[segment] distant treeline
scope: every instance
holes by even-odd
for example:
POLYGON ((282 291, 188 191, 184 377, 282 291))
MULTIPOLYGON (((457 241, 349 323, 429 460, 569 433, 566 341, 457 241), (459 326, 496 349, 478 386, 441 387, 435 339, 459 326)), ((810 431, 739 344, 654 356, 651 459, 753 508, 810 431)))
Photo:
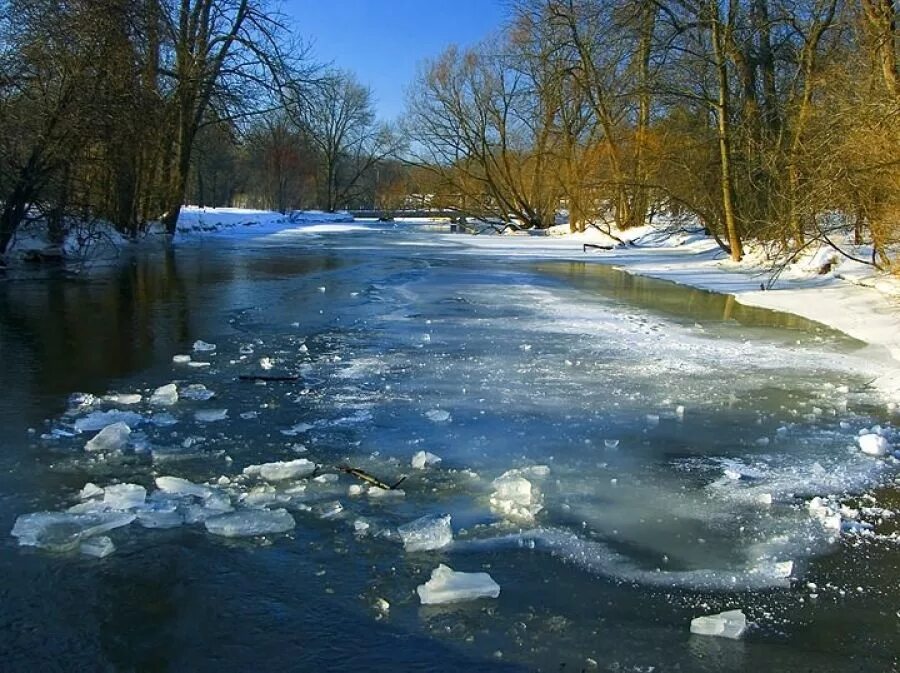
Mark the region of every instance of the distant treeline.
POLYGON ((393 126, 376 121, 372 93, 350 74, 317 65, 295 29, 264 0, 13 0, 0 3, 0 252, 21 223, 40 217, 60 236, 69 223, 103 219, 130 236, 159 220, 173 233, 182 204, 251 206, 276 209, 398 208, 407 205, 450 209, 527 228, 549 227, 561 207, 568 210, 573 231, 590 225, 636 227, 661 209, 700 221, 734 259, 741 259, 746 241, 762 241, 783 257, 849 229, 857 242, 873 244, 871 263, 896 268, 891 248, 900 242, 900 2, 889 0, 515 0, 503 29, 472 49, 451 48, 422 66, 410 89, 406 118, 393 126))

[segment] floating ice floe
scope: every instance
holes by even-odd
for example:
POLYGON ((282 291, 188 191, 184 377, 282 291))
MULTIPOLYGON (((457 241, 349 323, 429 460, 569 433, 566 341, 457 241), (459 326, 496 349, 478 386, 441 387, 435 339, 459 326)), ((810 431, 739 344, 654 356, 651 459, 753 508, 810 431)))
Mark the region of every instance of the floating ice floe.
POLYGON ((303 433, 313 428, 313 426, 306 423, 300 422, 288 429, 279 431, 286 436, 295 436, 303 433))
POLYGON ((443 460, 435 454, 425 451, 418 451, 413 456, 411 460, 411 468, 420 470, 437 465, 443 460))
POLYGON ((366 492, 369 498, 374 499, 397 499, 405 497, 405 491, 399 488, 393 489, 386 489, 376 486, 371 486, 366 492))
POLYGON ((890 445, 887 439, 879 434, 873 433, 860 435, 857 439, 860 449, 864 454, 875 456, 883 456, 887 454, 890 448, 890 445))
POLYGON ((290 461, 279 461, 268 463, 249 466, 243 469, 243 474, 250 476, 258 476, 267 481, 280 481, 308 476, 314 472, 317 464, 305 458, 301 458, 290 461))
POLYGON ((87 514, 80 514, 64 512, 36 512, 18 516, 11 533, 18 541, 20 546, 32 546, 53 551, 68 551, 76 548, 82 540, 130 524, 135 518, 134 513, 116 512, 99 512, 87 514))
POLYGON ((691 620, 690 630, 693 634, 724 637, 722 638, 740 639, 747 627, 746 617, 741 610, 732 610, 717 614, 698 617, 691 620))
POLYGON ((493 511, 505 518, 522 523, 530 523, 543 508, 543 501, 539 490, 529 480, 522 476, 519 470, 510 470, 499 477, 492 482, 494 491, 490 497, 490 504, 493 511))
POLYGON ((176 384, 171 383, 155 389, 149 400, 151 405, 162 406, 170 406, 176 404, 179 398, 178 390, 176 384))
POLYGON ((136 484, 126 483, 121 484, 108 485, 104 490, 103 504, 109 509, 114 510, 126 510, 144 505, 147 493, 144 487, 136 484))
POLYGON ((474 600, 480 598, 497 598, 500 593, 500 587, 487 572, 472 573, 458 572, 441 563, 432 573, 431 577, 426 583, 417 587, 417 592, 422 604, 441 604, 474 600))
POLYGON ((190 384, 179 391, 180 396, 183 398, 199 401, 206 401, 215 397, 215 393, 202 384, 190 384))
POLYGON ((841 531, 841 517, 840 513, 821 497, 813 497, 808 504, 808 510, 810 515, 821 522, 822 526, 827 530, 831 530, 837 532, 841 531))
POLYGON ((161 476, 156 478, 155 484, 161 491, 175 495, 182 496, 191 496, 206 499, 211 497, 218 493, 218 491, 209 486, 194 483, 186 479, 173 476, 161 476))
POLYGON ((106 536, 96 536, 98 537, 89 538, 81 542, 79 546, 79 550, 82 554, 98 558, 103 558, 112 554, 115 550, 115 546, 112 540, 106 536))
POLYGON ((216 350, 216 345, 202 340, 196 340, 193 345, 193 350, 199 352, 210 352, 216 350))
POLYGON ((211 363, 207 361, 192 361, 187 363, 188 367, 197 368, 203 368, 210 367, 211 363))
POLYGON ((112 452, 124 450, 127 446, 131 433, 130 427, 125 422, 117 422, 107 426, 85 444, 85 450, 91 452, 112 452))
POLYGON ((403 543, 405 550, 409 552, 435 550, 445 547, 451 544, 453 540, 450 515, 439 516, 435 515, 426 515, 407 524, 399 526, 397 530, 403 543))
POLYGON ((94 411, 81 418, 77 419, 74 424, 75 431, 79 433, 101 430, 108 426, 118 423, 122 423, 126 424, 130 427, 134 427, 139 424, 144 420, 141 415, 130 411, 108 410, 110 411, 94 411))
POLYGON ((199 410, 195 412, 194 417, 197 422, 206 423, 216 422, 228 419, 228 409, 209 409, 207 410, 199 410))
POLYGON ((103 401, 126 406, 137 404, 141 402, 143 398, 141 394, 108 394, 103 397, 103 401))
POLYGON ((186 364, 192 361, 191 355, 181 354, 177 355, 173 356, 172 361, 176 364, 186 364))
POLYGON ((70 395, 68 399, 68 405, 70 410, 77 411, 87 408, 94 404, 96 398, 93 394, 80 392, 75 392, 70 395))
POLYGON ((436 423, 449 422, 451 419, 451 415, 448 411, 440 409, 433 409, 426 412, 425 415, 429 420, 436 423))
POLYGON ((88 481, 79 493, 79 498, 82 500, 87 500, 99 497, 104 494, 104 489, 88 481))
POLYGON ((204 524, 208 532, 212 534, 227 537, 249 537, 270 534, 284 533, 295 528, 296 523, 292 515, 284 509, 267 510, 263 509, 245 509, 213 517, 206 520, 204 524))
POLYGON ((321 503, 315 507, 315 512, 321 519, 330 519, 339 516, 344 511, 344 507, 340 501, 335 500, 323 503, 321 503))
POLYGON ((274 367, 274 363, 272 359, 268 357, 264 357, 259 359, 259 364, 262 369, 267 371, 272 369, 274 367))

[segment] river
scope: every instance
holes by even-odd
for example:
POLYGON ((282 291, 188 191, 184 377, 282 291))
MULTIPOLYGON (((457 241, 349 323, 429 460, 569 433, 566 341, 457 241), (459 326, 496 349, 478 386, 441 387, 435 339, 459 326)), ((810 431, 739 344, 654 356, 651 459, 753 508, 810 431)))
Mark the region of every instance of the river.
MULTIPOLYGON (((74 506, 84 484, 136 483, 153 493, 156 476, 171 475, 220 488, 236 507, 249 507, 248 494, 269 494, 297 520, 289 533, 244 539, 217 538, 198 523, 157 530, 133 524, 109 532, 117 551, 103 559, 20 546, 7 534, 0 548, 0 651, 7 671, 401 670, 820 671, 897 670, 900 647, 900 567, 893 519, 876 522, 875 536, 838 535, 808 513, 810 498, 833 496, 853 505, 898 509, 895 462, 866 457, 855 445, 858 430, 890 422, 892 414, 868 385, 873 365, 863 344, 798 317, 740 306, 732 299, 577 261, 524 259, 474 251, 443 234, 387 224, 202 241, 169 248, 147 244, 77 275, 37 272, 0 281, 0 529, 10 532, 19 515, 74 506), (141 393, 142 401, 126 409, 142 416, 126 453, 105 456, 83 450, 90 433, 69 436, 74 422, 90 411, 70 408, 74 393, 141 393), (502 587, 499 598, 436 606, 421 605, 415 591, 440 563, 465 572, 487 572, 502 587), (428 514, 450 514, 455 542, 440 550, 407 552, 396 536, 396 527, 428 514), (246 466, 301 457, 320 463, 323 477, 269 485, 241 474, 246 466), (689 634, 693 616, 741 608, 753 626, 739 642, 689 634), (511 469, 534 486, 532 511, 512 519, 492 502, 493 481, 511 469), (402 498, 348 494, 356 479, 335 469, 348 464, 392 483, 405 476, 402 498), (161 410, 146 404, 150 392, 169 383, 202 384, 216 394, 210 401, 185 399, 161 410), (443 459, 425 470, 412 469, 410 459, 423 449, 443 459), (297 381, 253 382, 241 375, 297 374, 297 381), (195 411, 224 409, 224 420, 198 422, 195 411), (178 353, 210 364, 202 368, 172 362, 178 353), (197 339, 216 345, 215 351, 191 352, 197 339)), ((89 410, 120 408, 99 399, 89 410)))

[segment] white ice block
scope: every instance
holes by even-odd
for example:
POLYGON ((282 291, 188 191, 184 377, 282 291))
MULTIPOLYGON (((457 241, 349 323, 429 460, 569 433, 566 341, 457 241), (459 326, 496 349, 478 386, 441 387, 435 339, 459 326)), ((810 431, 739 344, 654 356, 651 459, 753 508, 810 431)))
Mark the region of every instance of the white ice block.
POLYGON ((500 593, 500 586, 486 573, 468 573, 455 571, 445 565, 441 564, 433 571, 430 580, 416 589, 422 604, 441 604, 474 600, 480 598, 497 598, 500 593))

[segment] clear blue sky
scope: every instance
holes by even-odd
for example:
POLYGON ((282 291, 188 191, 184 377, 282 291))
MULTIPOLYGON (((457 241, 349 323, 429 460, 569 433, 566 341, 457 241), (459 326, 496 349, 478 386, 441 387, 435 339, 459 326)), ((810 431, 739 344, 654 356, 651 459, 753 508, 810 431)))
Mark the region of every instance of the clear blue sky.
POLYGON ((314 52, 317 59, 330 62, 336 67, 353 71, 362 83, 370 86, 376 95, 378 116, 388 119, 396 117, 403 111, 405 90, 413 78, 418 63, 426 58, 436 56, 449 44, 470 45, 486 37, 504 21, 505 3, 501 0, 283 0, 282 8, 295 22, 299 33, 314 42, 314 52))

